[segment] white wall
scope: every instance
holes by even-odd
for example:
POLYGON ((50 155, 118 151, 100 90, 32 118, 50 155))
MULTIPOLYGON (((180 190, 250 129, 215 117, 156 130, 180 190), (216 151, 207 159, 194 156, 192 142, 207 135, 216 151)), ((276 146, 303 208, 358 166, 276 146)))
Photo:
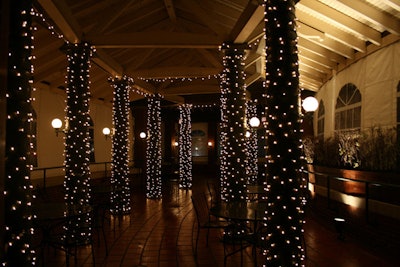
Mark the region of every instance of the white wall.
MULTIPOLYGON (((398 65, 400 61, 400 41, 383 48, 361 59, 335 75, 325 84, 322 87, 316 96, 318 100, 323 100, 325 107, 325 122, 324 137, 332 136, 334 131, 334 119, 336 100, 340 90, 346 83, 354 83, 360 91, 362 98, 361 117, 361 128, 363 129, 375 126, 394 126, 396 123, 396 103, 397 85, 400 79, 400 69, 398 65)), ((314 117, 314 125, 317 126, 317 114, 314 117)))
MULTIPOLYGON (((65 115, 66 97, 64 92, 59 89, 52 89, 44 85, 31 94, 34 99, 33 106, 37 116, 37 144, 38 168, 60 166, 64 165, 64 133, 59 133, 57 138, 54 130, 51 126, 51 120, 57 117, 64 121, 65 115)), ((95 158, 96 162, 102 162, 111 161, 111 154, 112 144, 110 139, 106 140, 101 130, 105 127, 112 128, 112 107, 105 105, 100 101, 96 100, 89 100, 90 115, 94 123, 95 158)), ((47 176, 63 176, 64 172, 62 168, 56 170, 48 171, 47 176)), ((98 170, 104 170, 103 165, 93 165, 90 170, 94 172, 98 170)), ((37 179, 42 177, 42 173, 33 171, 32 174, 32 179, 37 179)))

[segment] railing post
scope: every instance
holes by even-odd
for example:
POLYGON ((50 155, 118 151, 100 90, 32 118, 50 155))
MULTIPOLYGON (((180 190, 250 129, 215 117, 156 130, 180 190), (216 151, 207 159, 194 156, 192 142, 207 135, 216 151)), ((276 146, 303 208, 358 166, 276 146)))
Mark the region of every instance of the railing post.
POLYGON ((366 222, 369 223, 369 182, 365 182, 365 212, 366 222))
POLYGON ((46 173, 47 169, 45 167, 43 170, 43 186, 45 192, 46 190, 46 173))
POLYGON ((329 210, 331 208, 330 193, 330 177, 329 175, 325 176, 327 177, 327 194, 328 206, 329 210))

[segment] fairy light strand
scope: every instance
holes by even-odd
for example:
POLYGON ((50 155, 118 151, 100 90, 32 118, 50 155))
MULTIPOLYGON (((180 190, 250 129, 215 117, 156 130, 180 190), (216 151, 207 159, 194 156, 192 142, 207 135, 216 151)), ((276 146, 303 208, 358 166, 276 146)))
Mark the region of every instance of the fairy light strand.
POLYGON ((191 109, 192 105, 188 104, 184 104, 179 106, 180 115, 179 122, 179 143, 178 141, 179 147, 179 187, 185 189, 190 189, 192 186, 192 149, 191 126, 191 109))
POLYGON ((246 139, 247 143, 248 163, 246 166, 246 177, 248 177, 247 183, 251 185, 256 185, 258 182, 258 152, 257 139, 258 141, 257 134, 257 129, 252 129, 249 122, 252 117, 257 117, 257 107, 255 103, 248 101, 246 104, 246 108, 247 126, 251 135, 246 139))
MULTIPOLYGON (((65 173, 64 186, 65 194, 64 198, 67 206, 67 213, 75 215, 76 211, 81 211, 86 209, 90 204, 90 171, 89 166, 90 162, 90 140, 89 129, 90 125, 89 106, 90 92, 89 88, 90 84, 90 77, 89 73, 91 65, 90 60, 94 50, 88 42, 73 44, 66 44, 65 48, 68 62, 67 71, 66 105, 67 123, 68 127, 65 136, 65 173)), ((80 226, 83 224, 90 224, 91 219, 88 213, 81 213, 81 216, 73 216, 66 226, 66 232, 70 238, 78 238, 83 240, 91 237, 91 230, 80 226)))
POLYGON ((221 161, 220 169, 221 171, 221 199, 225 201, 244 201, 246 198, 246 172, 247 158, 246 139, 245 135, 246 131, 246 91, 244 65, 244 60, 245 50, 249 47, 245 44, 236 44, 224 43, 221 49, 224 53, 223 60, 224 69, 221 78, 221 161))
POLYGON ((111 213, 116 214, 129 214, 131 211, 131 198, 129 172, 129 158, 128 154, 129 150, 129 92, 134 80, 124 75, 122 78, 110 78, 109 81, 114 89, 113 110, 113 119, 114 133, 112 137, 112 160, 111 185, 113 189, 111 195, 111 213))
POLYGON ((2 260, 2 266, 33 266, 36 262, 36 253, 32 245, 34 232, 33 221, 34 216, 31 202, 33 197, 30 173, 33 167, 30 158, 34 155, 33 144, 35 137, 31 127, 34 122, 32 109, 33 73, 32 54, 33 48, 32 1, 10 1, 10 32, 8 56, 8 69, 6 97, 7 101, 7 118, 6 123, 7 131, 5 147, 5 171, 4 194, 4 242, 5 248, 2 260))
POLYGON ((162 191, 161 168, 162 163, 161 146, 161 104, 160 97, 158 94, 147 98, 148 102, 147 121, 147 132, 146 163, 146 174, 147 178, 146 185, 146 197, 152 199, 157 199, 162 197, 162 191))
POLYGON ((266 47, 266 65, 265 95, 266 105, 265 109, 266 119, 266 171, 267 207, 265 212, 266 230, 265 239, 267 246, 262 250, 266 257, 265 266, 273 267, 278 266, 304 266, 305 255, 302 245, 302 236, 304 220, 301 191, 301 153, 300 114, 299 101, 300 97, 296 27, 295 22, 295 0, 264 0, 265 14, 264 12, 266 47))

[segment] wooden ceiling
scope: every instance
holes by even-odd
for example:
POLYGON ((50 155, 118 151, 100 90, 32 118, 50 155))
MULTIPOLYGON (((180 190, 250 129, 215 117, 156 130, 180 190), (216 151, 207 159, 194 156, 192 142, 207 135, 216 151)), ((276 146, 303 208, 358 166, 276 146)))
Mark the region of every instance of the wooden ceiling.
MULTIPOLYGON (((35 56, 34 86, 39 89, 45 86, 61 91, 65 89, 67 59, 61 48, 65 42, 77 43, 85 40, 95 47, 90 74, 91 83, 90 88, 92 98, 112 104, 113 90, 107 80, 110 76, 118 76, 127 75, 135 80, 134 88, 142 92, 159 93, 166 99, 174 103, 195 103, 218 99, 220 90, 218 76, 222 69, 222 54, 219 49, 220 45, 227 41, 238 43, 247 43, 251 46, 246 59, 246 83, 248 88, 260 85, 265 75, 264 65, 264 7, 259 5, 257 0, 59 0, 36 0, 34 7, 42 16, 36 16, 34 22, 37 29, 34 34, 35 56)), ((299 58, 300 82, 302 88, 315 92, 334 74, 360 58, 384 46, 399 40, 400 30, 400 0, 300 0, 296 5, 299 58)), ((132 101, 144 98, 134 90, 129 94, 132 101)))

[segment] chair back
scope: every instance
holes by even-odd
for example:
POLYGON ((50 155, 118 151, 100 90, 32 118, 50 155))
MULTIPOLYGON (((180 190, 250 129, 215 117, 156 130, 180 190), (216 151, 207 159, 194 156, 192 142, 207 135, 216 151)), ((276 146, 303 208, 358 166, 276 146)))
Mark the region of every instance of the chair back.
POLYGON ((204 193, 202 193, 200 194, 192 195, 191 197, 192 201, 196 214, 197 220, 200 226, 201 225, 202 225, 208 222, 209 222, 209 210, 207 201, 206 197, 204 193))

